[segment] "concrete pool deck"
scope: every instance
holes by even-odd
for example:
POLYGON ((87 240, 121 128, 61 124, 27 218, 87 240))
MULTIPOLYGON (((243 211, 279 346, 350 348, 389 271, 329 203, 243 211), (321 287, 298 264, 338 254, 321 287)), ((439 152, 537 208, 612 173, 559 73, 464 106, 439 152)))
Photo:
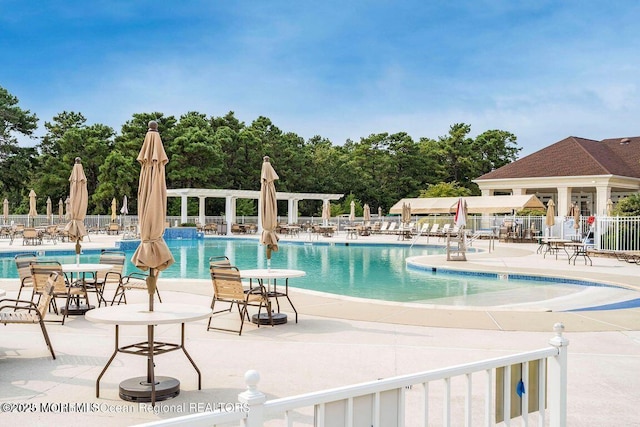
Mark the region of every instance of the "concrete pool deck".
MULTIPOLYGON (((553 323, 564 322, 566 336, 570 341, 569 358, 568 425, 592 426, 611 425, 633 425, 638 422, 636 408, 640 395, 640 308, 579 312, 541 311, 539 307, 447 308, 359 300, 295 290, 291 295, 299 314, 299 322, 273 327, 258 327, 246 323, 242 336, 206 330, 206 320, 187 324, 187 348, 203 373, 203 390, 197 390, 195 373, 182 353, 176 352, 156 357, 157 374, 174 376, 182 382, 182 393, 174 399, 160 403, 161 413, 150 412, 136 403, 124 402, 118 398, 118 383, 124 379, 145 374, 144 358, 119 354, 101 381, 101 398, 95 398, 95 380, 113 350, 113 326, 90 323, 81 316, 72 317, 63 325, 48 322, 47 327, 58 358, 51 360, 38 326, 29 325, 0 326, 0 402, 17 404, 92 403, 113 405, 92 413, 53 413, 39 409, 33 413, 3 413, 0 417, 6 424, 123 426, 177 416, 184 408, 193 413, 192 403, 236 402, 237 394, 244 388, 243 373, 249 369, 258 369, 262 378, 258 386, 271 399, 395 375, 439 368, 544 347, 552 336, 553 323)), ((523 272, 610 282, 637 289, 640 266, 606 258, 594 258, 594 266, 568 265, 566 258, 557 260, 536 253, 537 245, 496 243, 495 251, 488 253, 469 253, 467 262, 446 262, 443 256, 428 257, 424 262, 439 268, 463 268, 476 271, 523 272)), ((208 305, 211 297, 211 283, 205 280, 161 280, 164 301, 208 305)), ((20 251, 27 250, 71 249, 73 244, 46 245, 35 247, 23 246, 18 239, 13 245, 0 241, 0 250, 20 251)), ((92 242, 83 242, 83 248, 113 247, 116 236, 91 235, 92 242)), ((144 338, 144 330, 139 327, 122 327, 122 342, 134 342, 144 338)), ((156 328, 159 337, 174 340, 179 337, 179 327, 168 325, 156 328)), ((15 297, 18 287, 15 279, 0 282, 8 297, 15 297)), ((397 243, 395 236, 372 236, 357 241, 397 243)), ((300 413, 301 426, 311 423, 310 414, 300 413)), ((144 302, 146 297, 143 291, 132 295, 133 301, 144 302)), ((340 236, 326 240, 336 242, 352 242, 340 236)), ((218 322, 237 322, 235 314, 218 322)), ((475 242, 480 249, 486 249, 486 241, 475 242)), ((281 308, 290 313, 285 302, 281 308)), ((574 298, 590 298, 587 294, 574 298)))

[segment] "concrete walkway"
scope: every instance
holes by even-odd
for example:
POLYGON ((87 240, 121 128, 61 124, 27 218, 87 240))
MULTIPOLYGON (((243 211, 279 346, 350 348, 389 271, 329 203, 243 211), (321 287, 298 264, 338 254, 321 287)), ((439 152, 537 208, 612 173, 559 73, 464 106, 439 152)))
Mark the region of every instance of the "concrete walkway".
MULTIPOLYGON (((201 411, 211 405, 234 402, 244 387, 243 374, 247 369, 258 369, 262 378, 258 388, 272 398, 281 397, 406 373, 428 370, 544 347, 552 336, 553 323, 564 322, 569 341, 568 426, 638 425, 636 409, 640 393, 640 331, 640 312, 639 308, 579 312, 545 311, 540 307, 485 307, 480 309, 458 308, 365 301, 295 290, 292 296, 301 320, 274 327, 259 327, 246 323, 243 336, 206 330, 206 320, 187 324, 187 348, 203 373, 203 390, 197 390, 196 373, 180 351, 156 356, 156 374, 177 377, 182 384, 180 396, 157 405, 155 414, 146 405, 124 402, 118 398, 118 384, 125 379, 145 374, 145 358, 119 354, 101 381, 101 398, 95 398, 95 381, 114 348, 114 328, 88 322, 81 315, 70 318, 64 326, 50 322, 47 327, 58 357, 52 361, 37 325, 0 325, 0 402, 13 412, 0 414, 3 424, 102 426, 127 425, 201 411), (74 403, 97 404, 95 411, 68 413, 60 404, 74 403)), ((524 272, 610 282, 637 289, 639 266, 605 258, 594 258, 594 267, 573 264, 536 254, 536 245, 498 243, 491 253, 469 253, 467 262, 446 262, 442 256, 426 257, 418 262, 438 268, 455 268, 506 273, 524 272)), ((209 305, 212 291, 209 281, 185 280, 161 280, 164 301, 209 305)), ((130 343, 145 340, 145 327, 121 327, 121 343, 130 343)), ((168 325, 157 327, 157 339, 173 342, 179 338, 179 327, 168 325)), ((113 247, 114 237, 93 234, 90 242, 83 242, 83 247, 113 247)), ((10 298, 17 293, 17 280, 3 280, 0 284, 10 298)), ((297 425, 311 425, 311 411, 296 413, 297 425)), ((215 319, 220 324, 237 325, 237 313, 215 319)), ((12 246, 0 241, 0 250, 26 250, 16 241, 12 246)), ((145 292, 132 293, 132 302, 146 302, 145 292)), ((572 297, 588 304, 595 297, 581 294, 572 297)), ((545 301, 559 308, 570 306, 573 302, 545 301)), ((375 241, 397 243, 394 236, 382 236, 375 241)), ((464 387, 453 387, 456 396, 464 387)), ((331 241, 345 241, 340 235, 331 241)), ((73 244, 57 244, 59 249, 73 244)), ((41 250, 54 249, 46 244, 41 250)), ((481 249, 487 243, 476 242, 481 249)), ((618 297, 607 295, 612 301, 618 297)))

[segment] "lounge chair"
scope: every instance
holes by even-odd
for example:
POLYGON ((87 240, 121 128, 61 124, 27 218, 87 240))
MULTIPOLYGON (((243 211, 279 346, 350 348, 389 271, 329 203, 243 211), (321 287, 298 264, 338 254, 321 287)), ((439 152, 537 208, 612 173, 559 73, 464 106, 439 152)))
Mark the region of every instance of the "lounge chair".
POLYGON ((119 224, 115 223, 110 223, 107 228, 107 234, 110 235, 118 235, 120 232, 120 228, 119 224))
POLYGON ((397 223, 395 222, 391 222, 388 227, 384 234, 395 234, 396 232, 397 223))
POLYGON ((105 307, 107 303, 104 297, 104 290, 107 284, 114 284, 117 291, 120 286, 126 257, 124 252, 114 251, 102 250, 99 260, 100 264, 112 265, 112 268, 108 270, 98 271, 93 278, 86 281, 86 288, 88 292, 96 292, 99 308, 104 301, 105 307))
POLYGON ((22 254, 17 254, 14 258, 20 282, 20 287, 18 291, 17 299, 19 300, 23 288, 33 288, 33 280, 31 274, 31 263, 37 260, 36 253, 24 253, 22 254))
POLYGON ((54 284, 58 277, 57 273, 51 273, 46 282, 42 290, 42 295, 37 304, 32 301, 16 299, 4 299, 0 300, 0 323, 7 324, 39 324, 41 328, 46 343, 51 353, 53 359, 56 359, 54 351, 45 326, 44 321, 46 315, 53 296, 54 284))
POLYGON ((56 298, 61 298, 65 300, 65 308, 60 322, 64 325, 65 319, 69 313, 69 306, 72 299, 79 300, 80 296, 84 298, 87 306, 89 306, 88 296, 84 284, 80 281, 71 284, 67 280, 60 263, 52 261, 36 261, 31 264, 31 272, 34 286, 32 298, 37 295, 40 300, 45 292, 45 287, 52 273, 57 273, 53 282, 53 298, 51 302, 55 312, 59 314, 56 302, 56 298))
POLYGON ((429 231, 428 235, 431 236, 436 236, 438 235, 439 225, 440 224, 436 223, 435 222, 429 231))
POLYGON ((34 228, 25 228, 22 233, 23 241, 23 245, 38 245, 42 244, 42 233, 34 228))
POLYGON ((237 332, 241 335, 245 319, 249 319, 248 308, 249 305, 258 306, 258 317, 263 306, 266 307, 271 325, 273 326, 273 320, 271 316, 271 305, 265 287, 261 285, 255 286, 246 293, 243 287, 240 275, 240 271, 235 266, 222 266, 214 264, 210 266, 210 270, 214 293, 211 304, 211 309, 215 310, 215 306, 216 302, 226 302, 230 304, 228 309, 221 310, 213 312, 207 326, 207 330, 213 329, 233 332, 237 332), (231 312, 235 303, 237 305, 241 322, 239 330, 224 328, 212 327, 211 323, 213 315, 225 312, 231 312))

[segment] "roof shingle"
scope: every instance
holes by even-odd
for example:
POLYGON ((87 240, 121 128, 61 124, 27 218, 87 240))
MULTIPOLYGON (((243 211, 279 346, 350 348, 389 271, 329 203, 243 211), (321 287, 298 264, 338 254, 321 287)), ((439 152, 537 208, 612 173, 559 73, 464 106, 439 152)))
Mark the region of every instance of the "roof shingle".
POLYGON ((481 176, 477 180, 566 176, 607 175, 615 175, 629 177, 640 178, 640 137, 607 139, 599 141, 571 136, 523 158, 481 176))

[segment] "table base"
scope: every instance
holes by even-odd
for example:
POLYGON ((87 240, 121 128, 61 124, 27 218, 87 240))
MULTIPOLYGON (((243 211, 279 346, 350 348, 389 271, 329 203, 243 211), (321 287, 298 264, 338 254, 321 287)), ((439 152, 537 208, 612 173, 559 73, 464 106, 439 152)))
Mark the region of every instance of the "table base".
POLYGON ((73 304, 69 304, 68 308, 64 306, 61 310, 61 311, 63 315, 83 315, 88 311, 95 308, 95 306, 93 305, 79 304, 80 305, 73 304))
MULTIPOLYGON (((119 397, 125 401, 140 402, 152 402, 152 388, 146 376, 144 377, 137 377, 122 381, 119 387, 119 397)), ((155 401, 161 401, 170 399, 179 395, 180 391, 180 383, 177 379, 169 377, 160 376, 156 377, 155 392, 155 401)))
MULTIPOLYGON (((268 313, 260 313, 260 315, 256 314, 252 315, 252 323, 263 325, 271 325, 268 313)), ((276 325, 287 324, 287 315, 283 313, 272 313, 273 324, 276 325)))

